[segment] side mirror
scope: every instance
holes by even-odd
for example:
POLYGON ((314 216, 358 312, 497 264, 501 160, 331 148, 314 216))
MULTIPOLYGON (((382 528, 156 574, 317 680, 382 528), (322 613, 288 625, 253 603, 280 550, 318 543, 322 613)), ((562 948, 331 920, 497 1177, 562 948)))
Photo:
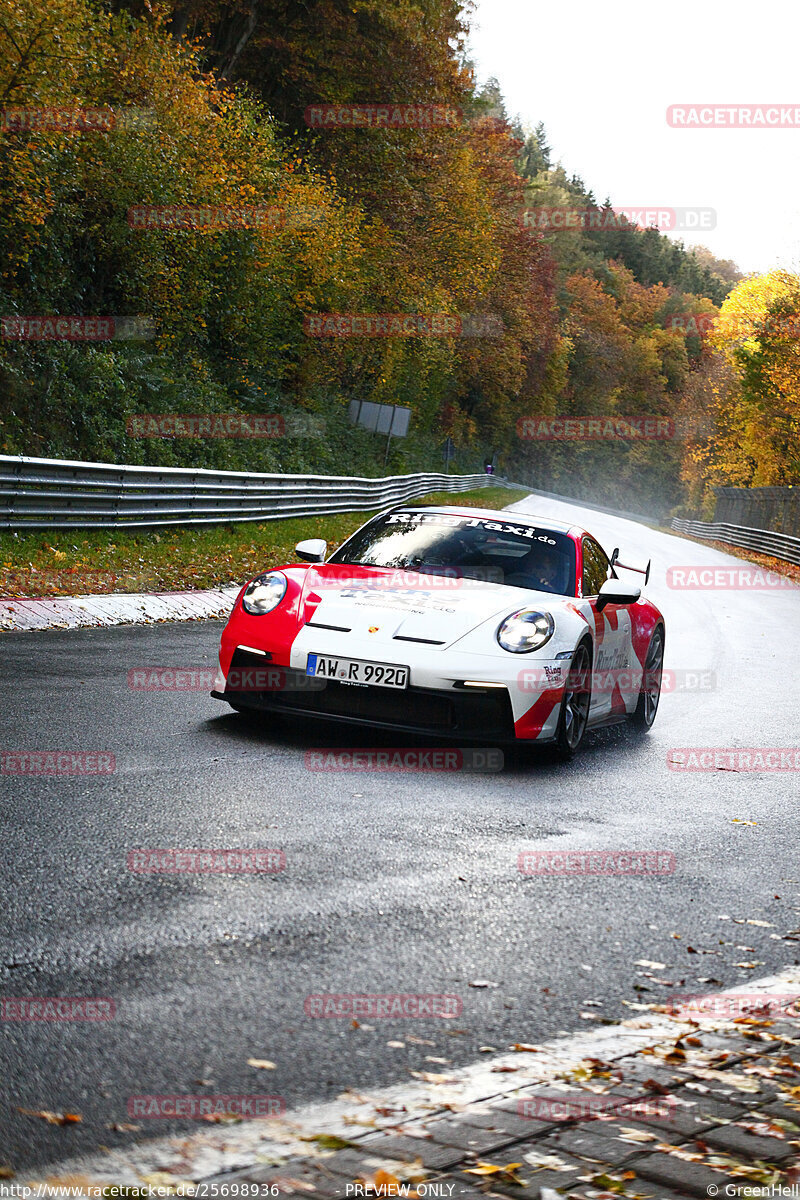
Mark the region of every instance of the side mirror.
POLYGON ((313 539, 307 539, 296 544, 295 551, 300 559, 313 563, 324 562, 325 556, 327 549, 327 543, 324 539, 318 538, 313 539))
POLYGON ((609 604, 629 605, 638 601, 641 595, 641 588, 637 587, 619 579, 609 579, 600 588, 596 607, 599 612, 609 604))

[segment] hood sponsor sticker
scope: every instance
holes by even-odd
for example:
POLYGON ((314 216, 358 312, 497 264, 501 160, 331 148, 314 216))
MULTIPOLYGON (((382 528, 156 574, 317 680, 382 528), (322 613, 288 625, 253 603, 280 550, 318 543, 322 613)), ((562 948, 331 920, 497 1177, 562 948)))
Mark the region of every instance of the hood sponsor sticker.
POLYGON ((455 613, 458 600, 454 597, 448 597, 448 604, 442 604, 439 598, 429 592, 416 590, 409 592, 399 589, 383 589, 378 593, 370 586, 342 589, 335 594, 337 598, 351 601, 354 607, 384 608, 397 609, 410 613, 424 614, 432 612, 455 613))

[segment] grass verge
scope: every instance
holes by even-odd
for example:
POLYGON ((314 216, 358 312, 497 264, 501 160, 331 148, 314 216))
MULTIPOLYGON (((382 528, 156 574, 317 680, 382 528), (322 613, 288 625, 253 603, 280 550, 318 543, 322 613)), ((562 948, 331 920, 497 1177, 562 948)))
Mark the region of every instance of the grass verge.
MULTIPOLYGON (((368 518, 369 512, 355 512, 315 517, 201 527, 166 527, 126 532, 122 527, 111 530, 40 530, 27 533, 0 535, 0 596, 8 598, 129 592, 158 592, 237 585, 262 570, 295 561, 294 546, 298 541, 313 537, 324 537, 332 551, 368 518)), ((500 509, 522 496, 521 492, 501 487, 490 487, 460 494, 433 493, 413 503, 448 504, 500 509)))

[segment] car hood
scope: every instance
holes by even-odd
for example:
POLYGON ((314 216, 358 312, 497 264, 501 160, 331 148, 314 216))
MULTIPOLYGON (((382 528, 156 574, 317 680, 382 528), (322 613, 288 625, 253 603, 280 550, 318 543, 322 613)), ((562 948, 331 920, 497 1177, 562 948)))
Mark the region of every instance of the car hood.
POLYGON ((365 571, 362 567, 354 577, 352 567, 347 581, 341 579, 343 568, 328 570, 324 567, 309 568, 303 590, 302 610, 304 622, 313 627, 325 626, 367 637, 373 645, 398 639, 433 643, 431 648, 446 648, 489 619, 502 617, 523 607, 536 607, 553 612, 570 598, 492 583, 409 572, 365 571))

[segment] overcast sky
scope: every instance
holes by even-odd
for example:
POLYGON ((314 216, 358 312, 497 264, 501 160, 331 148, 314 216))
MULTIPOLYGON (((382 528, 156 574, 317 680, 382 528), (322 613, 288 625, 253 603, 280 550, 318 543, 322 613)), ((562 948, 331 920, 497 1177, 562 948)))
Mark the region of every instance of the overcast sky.
POLYGON ((721 258, 733 258, 744 271, 764 271, 775 265, 800 269, 800 125, 775 129, 681 129, 668 126, 666 109, 673 104, 790 105, 800 111, 800 7, 795 0, 703 0, 699 3, 653 4, 638 0, 476 0, 470 47, 480 83, 493 74, 500 82, 510 116, 519 115, 527 126, 543 120, 555 161, 561 161, 569 174, 578 174, 600 201, 608 197, 618 206, 705 207, 716 211, 716 228, 699 236, 680 234, 685 242, 701 241, 721 258))

